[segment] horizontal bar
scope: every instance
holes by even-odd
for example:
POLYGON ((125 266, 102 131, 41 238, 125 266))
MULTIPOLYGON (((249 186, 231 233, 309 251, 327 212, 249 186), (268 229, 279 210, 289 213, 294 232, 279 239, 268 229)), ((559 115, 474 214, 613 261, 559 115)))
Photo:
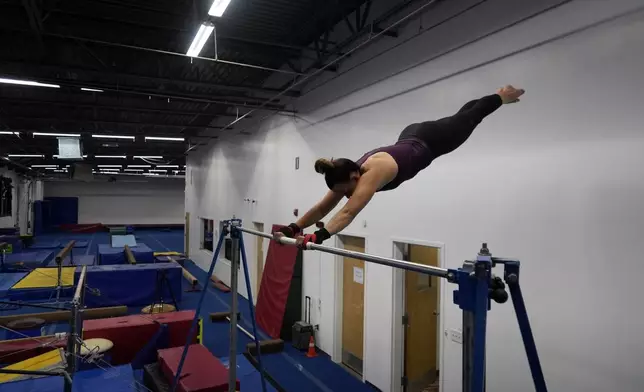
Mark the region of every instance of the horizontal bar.
POLYGON ((81 293, 85 285, 86 275, 86 271, 87 267, 85 264, 82 268, 81 272, 75 292, 72 302, 76 302, 80 301, 81 295, 81 293))
MULTIPOLYGON (((0 301, 0 304, 13 305, 23 307, 27 307, 40 308, 44 309, 59 310, 57 311, 68 309, 60 306, 48 305, 35 304, 27 303, 20 301, 0 301)), ((1 321, 0 325, 2 325, 1 321)))
MULTIPOLYGON (((422 273, 434 276, 448 278, 448 270, 441 268, 400 260, 389 258, 353 251, 326 246, 312 243, 308 243, 306 248, 310 250, 316 250, 327 253, 343 256, 392 267, 422 273)), ((243 232, 275 240, 272 235, 257 231, 240 227, 235 227, 243 232)), ((285 245, 296 245, 296 240, 292 238, 282 237, 279 242, 285 245)))
POLYGON ((56 256, 55 259, 56 263, 59 263, 63 261, 71 251, 73 248, 76 242, 75 240, 71 240, 56 256))
POLYGON ((21 370, 16 370, 10 369, 0 368, 0 374, 7 374, 28 375, 51 376, 64 376, 64 371, 43 371, 21 370))

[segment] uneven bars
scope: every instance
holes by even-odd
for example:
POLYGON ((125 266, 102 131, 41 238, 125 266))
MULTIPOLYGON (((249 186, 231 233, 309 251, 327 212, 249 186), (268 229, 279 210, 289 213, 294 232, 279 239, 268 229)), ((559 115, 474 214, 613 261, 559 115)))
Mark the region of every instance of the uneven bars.
POLYGON ((133 254, 129 246, 125 244, 124 249, 128 262, 133 265, 137 264, 136 261, 136 259, 133 254))
POLYGON ((79 278, 78 282, 73 299, 73 301, 78 301, 79 303, 81 296, 81 292, 84 286, 85 286, 86 270, 87 266, 83 265, 79 278))
MULTIPOLYGON (((450 279, 450 275, 447 269, 420 264, 406 261, 389 258, 353 251, 326 246, 312 243, 308 243, 306 248, 310 250, 314 250, 352 258, 374 263, 435 276, 450 279)), ((272 235, 258 231, 244 228, 245 227, 235 227, 243 232, 275 240, 272 235)), ((292 238, 282 237, 278 242, 284 245, 296 245, 296 240, 292 238)))

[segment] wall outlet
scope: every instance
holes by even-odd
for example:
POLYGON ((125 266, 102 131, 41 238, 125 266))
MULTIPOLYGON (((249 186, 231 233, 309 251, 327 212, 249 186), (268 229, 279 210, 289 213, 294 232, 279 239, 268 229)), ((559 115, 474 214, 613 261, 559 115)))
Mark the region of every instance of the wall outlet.
POLYGON ((463 339, 462 336, 462 331, 459 329, 451 329, 448 331, 450 340, 456 343, 461 344, 463 339))

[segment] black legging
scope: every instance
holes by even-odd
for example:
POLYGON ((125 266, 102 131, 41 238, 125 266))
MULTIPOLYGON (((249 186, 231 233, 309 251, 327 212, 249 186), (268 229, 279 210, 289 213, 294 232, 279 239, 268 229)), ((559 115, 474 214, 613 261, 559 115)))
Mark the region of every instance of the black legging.
POLYGON ((435 158, 453 151, 464 143, 469 137, 480 122, 487 116, 492 113, 502 105, 502 101, 499 95, 494 94, 466 103, 454 116, 443 118, 438 120, 412 124, 406 127, 400 135, 398 140, 413 138, 419 139, 425 142, 435 158))

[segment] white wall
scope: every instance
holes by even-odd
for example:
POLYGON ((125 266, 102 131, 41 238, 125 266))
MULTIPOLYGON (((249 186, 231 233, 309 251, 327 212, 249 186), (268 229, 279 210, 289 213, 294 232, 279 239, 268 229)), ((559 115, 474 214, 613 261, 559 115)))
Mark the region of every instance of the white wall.
MULTIPOLYGON (((451 48, 549 6, 553 1, 520 2, 501 0, 486 3, 317 90, 297 102, 306 121, 284 117, 269 118, 251 137, 238 135, 199 150, 188 157, 186 208, 196 218, 200 216, 221 220, 236 214, 248 222, 289 223, 294 207, 303 212, 321 197, 326 190, 322 178, 313 172, 312 163, 319 156, 358 158, 365 150, 394 141, 401 129, 409 123, 450 115, 469 99, 490 93, 503 84, 512 83, 528 89, 522 103, 502 108, 483 123, 461 149, 433 163, 430 168, 396 191, 378 194, 346 232, 367 237, 367 252, 391 257, 393 238, 444 242, 446 266, 454 268, 477 253, 481 242, 487 241, 495 255, 520 258, 523 262, 522 285, 549 389, 569 392, 640 391, 643 380, 644 345, 639 333, 644 326, 637 286, 644 271, 639 234, 644 231, 644 173, 642 92, 644 88, 644 15, 641 11, 547 43, 553 38, 643 6, 642 0, 574 1, 326 105, 330 99, 451 48), (301 170, 294 171, 294 157, 300 156, 301 170), (244 201, 245 197, 258 200, 254 205, 244 201)), ((393 269, 368 263, 365 273, 365 379, 385 391, 394 389, 392 354, 393 269)), ((531 390, 531 378, 511 304, 493 306, 488 329, 488 390, 498 392, 531 390)), ((304 267, 304 294, 322 302, 312 313, 313 323, 320 323, 319 346, 332 353, 334 340, 335 267, 333 255, 306 253, 304 267)), ((445 340, 441 377, 445 391, 461 391, 461 346, 445 340)), ((210 255, 198 249, 198 218, 191 221, 191 256, 205 268, 210 255)), ((450 1, 423 19, 442 18, 473 1, 450 1)), ((446 328, 460 328, 462 317, 457 307, 448 304, 443 314, 446 328)), ((222 262, 216 272, 225 281, 229 274, 222 262)), ((444 298, 451 303, 451 289, 445 289, 444 298)), ((408 34, 419 29, 417 24, 408 26, 408 34)))
POLYGON ((0 175, 4 177, 12 178, 13 193, 12 198, 12 215, 8 216, 0 217, 0 227, 5 228, 9 227, 13 227, 16 225, 18 216, 18 190, 20 186, 20 178, 15 172, 4 167, 0 167, 0 175))
POLYGON ((177 179, 142 179, 138 180, 128 179, 110 183, 103 181, 84 182, 74 181, 66 181, 46 182, 44 189, 44 197, 79 197, 79 223, 128 224, 182 224, 184 220, 184 181, 177 179))

